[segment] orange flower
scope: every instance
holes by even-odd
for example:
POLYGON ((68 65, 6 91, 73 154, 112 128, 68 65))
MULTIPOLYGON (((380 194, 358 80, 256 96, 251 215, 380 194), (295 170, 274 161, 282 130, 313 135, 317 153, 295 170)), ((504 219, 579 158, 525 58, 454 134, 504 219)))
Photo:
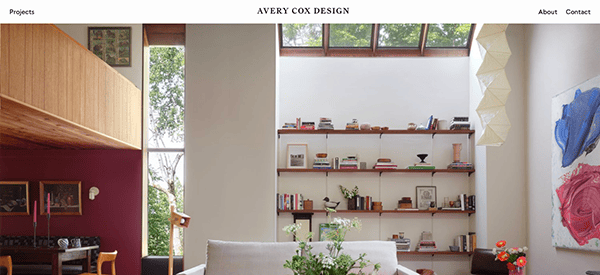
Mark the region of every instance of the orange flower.
POLYGON ((527 261, 526 262, 526 257, 524 256, 520 256, 522 257, 517 258, 516 262, 518 267, 523 267, 525 266, 527 261))
POLYGON ((498 248, 504 247, 506 245, 506 241, 502 240, 501 240, 497 242, 496 245, 498 248))
POLYGON ((509 270, 515 270, 516 269, 515 265, 514 265, 511 263, 507 263, 507 266, 509 270))
POLYGON ((506 261, 510 256, 509 254, 504 251, 500 252, 497 256, 497 258, 501 261, 506 261))

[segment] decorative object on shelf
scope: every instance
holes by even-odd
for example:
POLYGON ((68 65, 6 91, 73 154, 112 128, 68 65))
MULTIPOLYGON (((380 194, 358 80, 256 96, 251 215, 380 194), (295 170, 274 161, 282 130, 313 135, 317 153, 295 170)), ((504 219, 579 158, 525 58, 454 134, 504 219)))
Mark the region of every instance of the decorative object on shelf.
POLYGON ((381 129, 380 126, 373 126, 373 128, 372 126, 370 130, 379 131, 381 129))
POLYGON ((421 124, 415 128, 417 129, 415 130, 427 130, 427 127, 422 124, 421 124))
POLYGON ((29 197, 28 188, 29 186, 27 181, 0 181, 0 216, 19 215, 29 215, 29 197))
POLYGON ((109 65, 115 67, 131 67, 131 27, 88 27, 88 49, 109 65))
POLYGON ((402 197, 402 200, 399 200, 398 203, 398 208, 401 209, 407 209, 412 208, 412 201, 411 197, 402 197))
POLYGON ((174 227, 188 228, 190 223, 191 217, 183 213, 175 212, 175 205, 170 205, 170 215, 169 219, 170 225, 170 233, 169 252, 169 256, 168 275, 173 275, 173 247, 174 231, 174 227))
POLYGON ((339 187, 344 197, 344 198, 348 199, 348 210, 356 210, 357 208, 357 199, 359 190, 357 186, 350 190, 341 185, 339 185, 339 187))
POLYGON ((287 169, 307 169, 307 150, 308 144, 287 144, 287 169))
POLYGON ((57 242, 59 247, 62 249, 67 249, 69 244, 69 240, 65 238, 59 238, 57 242))
POLYGON ((496 260, 498 260, 506 263, 509 270, 509 274, 514 275, 522 275, 527 262, 525 253, 528 249, 527 247, 519 248, 521 247, 506 248, 506 241, 502 240, 496 243, 496 248, 493 249, 493 254, 496 255, 496 260))
POLYGON ((312 246, 307 244, 307 240, 312 238, 312 231, 305 236, 299 236, 301 226, 297 224, 292 224, 282 228, 288 235, 293 234, 299 242, 299 249, 297 249, 297 254, 293 256, 291 260, 285 260, 284 268, 291 269, 294 274, 338 274, 342 275, 349 274, 350 270, 354 268, 358 268, 358 274, 365 274, 363 270, 366 267, 372 267, 374 271, 368 274, 376 274, 380 267, 380 263, 374 264, 369 261, 364 259, 365 253, 361 254, 357 259, 352 259, 349 255, 342 253, 343 249, 343 243, 346 233, 352 230, 361 228, 361 222, 356 218, 352 220, 346 219, 335 218, 333 222, 319 225, 320 240, 325 241, 330 241, 331 243, 327 245, 328 254, 319 253, 318 255, 311 252, 312 246))
POLYGON ((315 123, 313 122, 302 122, 302 126, 299 128, 302 130, 315 130, 315 123))
POLYGON ((346 126, 346 130, 359 130, 359 126, 358 121, 357 119, 353 119, 351 123, 347 123, 346 126))
POLYGON ((448 121, 446 120, 439 120, 438 123, 438 129, 441 130, 448 130, 449 128, 448 121))
POLYGON ((376 211, 382 211, 382 202, 378 202, 374 201, 373 204, 373 210, 376 211))
POLYGON ((454 143, 453 146, 453 163, 460 163, 460 153, 462 149, 462 144, 460 143, 454 143))
POLYGON ((350 155, 345 158, 342 158, 342 159, 339 166, 340 166, 339 169, 358 169, 358 165, 359 165, 357 156, 355 155, 350 155))
POLYGON ((483 96, 475 111, 479 116, 484 129, 482 135, 477 142, 477 145, 494 146, 499 146, 503 144, 508 134, 511 125, 507 115, 505 105, 511 89, 509 82, 504 69, 511 55, 511 52, 506 37, 506 33, 507 24, 484 24, 480 31, 476 40, 479 44, 483 61, 476 74, 480 85, 483 96))
MULTIPOLYGON (((309 199, 305 200, 304 201, 304 210, 313 210, 313 201, 309 199)), ((337 205, 336 206, 337 208, 337 205)))
POLYGON ((431 201, 432 202, 436 203, 436 186, 417 186, 416 188, 417 208, 420 210, 428 210, 430 206, 431 201))
POLYGON ((422 164, 426 164, 425 159, 428 155, 429 154, 417 154, 417 157, 421 160, 420 163, 422 164))
POLYGON ((71 246, 75 248, 80 248, 81 246, 81 239, 77 238, 75 238, 71 240, 71 246))
POLYGON ((340 203, 341 202, 329 201, 331 200, 327 197, 326 197, 323 199, 324 203, 324 207, 327 208, 335 209, 340 203))
POLYGON ((94 186, 89 189, 89 198, 90 200, 94 200, 97 195, 99 194, 99 190, 98 188, 94 186))
POLYGON ((432 211, 436 210, 436 203, 433 201, 431 201, 429 205, 429 209, 428 210, 432 211))
POLYGON ((366 169, 366 167, 367 163, 365 162, 360 162, 360 169, 364 169, 362 170, 366 169))
POLYGON ((449 250, 452 252, 459 252, 459 246, 449 246, 449 250))
MULTIPOLYGON (((360 130, 370 130, 371 128, 371 127, 370 123, 366 122, 361 124, 360 125, 360 130)), ((379 128, 379 126, 375 126, 378 128, 379 128)))
POLYGON ((407 130, 416 130, 417 126, 415 123, 408 123, 408 127, 407 130))
MULTIPOLYGON (((49 206, 45 207, 41 204, 41 214, 46 214, 42 211, 45 209, 51 209, 54 215, 82 215, 81 200, 81 181, 40 181, 40 201, 44 201, 44 196, 46 195, 50 196, 49 206)), ((47 199, 44 203, 48 204, 47 199)))

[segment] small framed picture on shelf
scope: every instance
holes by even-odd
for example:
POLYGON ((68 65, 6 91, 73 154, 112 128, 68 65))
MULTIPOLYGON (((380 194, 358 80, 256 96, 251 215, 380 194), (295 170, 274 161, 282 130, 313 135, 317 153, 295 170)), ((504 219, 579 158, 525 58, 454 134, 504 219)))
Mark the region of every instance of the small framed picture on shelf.
POLYGON ((48 213, 47 210, 50 210, 51 215, 82 215, 81 200, 81 181, 40 181, 40 201, 44 203, 40 203, 40 214, 44 215, 48 213))
POLYGON ((426 210, 430 208, 432 202, 434 203, 434 207, 437 206, 437 202, 436 198, 437 196, 436 191, 436 187, 434 186, 417 186, 416 188, 417 208, 420 210, 426 210))
POLYGON ((328 241, 329 239, 327 235, 330 232, 338 229, 338 224, 322 223, 320 224, 319 225, 319 241, 328 241))
POLYGON ((23 215, 29 215, 29 204, 28 181, 0 181, 0 216, 23 215))
POLYGON ((307 169, 307 144, 287 144, 287 168, 292 169, 307 169))

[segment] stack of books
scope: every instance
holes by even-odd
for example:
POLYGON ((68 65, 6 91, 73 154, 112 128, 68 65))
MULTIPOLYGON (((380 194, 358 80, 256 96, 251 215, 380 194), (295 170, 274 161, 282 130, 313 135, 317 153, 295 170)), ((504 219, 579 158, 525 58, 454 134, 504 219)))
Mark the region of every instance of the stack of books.
POLYGON ((303 210, 304 208, 303 201, 304 203, 303 195, 298 193, 294 194, 279 194, 278 192, 277 197, 278 210, 303 210))
POLYGON ((451 119, 450 130, 469 130, 470 128, 470 124, 468 120, 468 117, 453 117, 452 121, 451 119))
POLYGON ((357 120, 356 119, 352 119, 354 120, 350 123, 347 123, 346 126, 346 130, 359 130, 359 125, 357 120))
POLYGON ((296 123, 285 123, 282 128, 285 129, 297 129, 296 127, 296 123))
POLYGON ((448 169, 466 170, 470 170, 474 168, 474 167, 473 163, 463 162, 455 162, 457 163, 452 163, 448 165, 448 169))
POLYGON ((356 205, 355 210, 372 210, 372 204, 373 200, 371 196, 357 196, 356 199, 356 205))
POLYGON ((305 130, 315 130, 315 123, 313 122, 302 122, 302 125, 300 129, 305 130))
POLYGON ((349 156, 347 157, 342 159, 339 165, 339 169, 358 169, 358 160, 356 156, 349 156))
POLYGON ((313 165, 313 169, 330 169, 332 168, 328 158, 315 158, 313 165))
POLYGON ((435 241, 431 240, 421 240, 418 245, 417 247, 417 251, 422 252, 437 252, 438 250, 435 241))
POLYGON ((428 170, 435 169, 435 166, 428 162, 417 162, 419 163, 414 163, 414 165, 413 166, 409 166, 407 167, 408 169, 417 170, 423 169, 424 170, 428 170))
POLYGON ((320 120, 320 124, 319 122, 318 129, 321 130, 333 130, 334 128, 333 124, 331 122, 331 118, 327 118, 321 117, 320 120))
POLYGON ((373 166, 373 169, 397 169, 397 165, 392 162, 391 159, 387 158, 380 158, 376 161, 378 162, 373 166))

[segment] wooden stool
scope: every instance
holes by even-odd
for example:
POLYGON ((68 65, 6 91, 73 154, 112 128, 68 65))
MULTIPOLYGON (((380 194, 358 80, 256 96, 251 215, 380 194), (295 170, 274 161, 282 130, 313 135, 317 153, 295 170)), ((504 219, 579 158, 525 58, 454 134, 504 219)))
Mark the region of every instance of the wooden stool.
POLYGON ((8 272, 7 275, 12 275, 12 263, 11 256, 1 256, 0 259, 0 266, 6 267, 8 272))
MULTIPOLYGON (((97 273, 83 273, 79 275, 102 275, 101 271, 102 265, 105 262, 111 262, 111 266, 112 270, 111 275, 116 275, 115 262, 117 254, 117 251, 112 252, 100 252, 98 257, 97 266, 97 273)), ((11 275, 10 273, 7 275, 11 275)))

